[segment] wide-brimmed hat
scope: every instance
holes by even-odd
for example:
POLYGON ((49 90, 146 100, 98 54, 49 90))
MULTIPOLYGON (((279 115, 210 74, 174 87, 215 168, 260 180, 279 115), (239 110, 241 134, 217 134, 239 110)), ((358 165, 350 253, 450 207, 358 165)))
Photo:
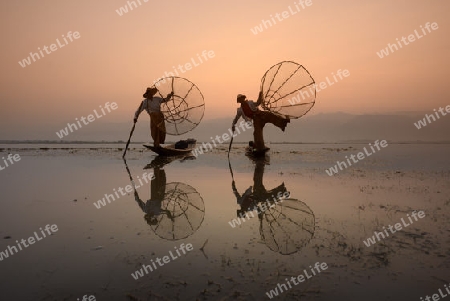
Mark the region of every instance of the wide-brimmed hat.
POLYGON ((146 91, 143 95, 144 98, 147 98, 148 94, 154 95, 158 90, 156 87, 148 87, 146 90, 146 91))

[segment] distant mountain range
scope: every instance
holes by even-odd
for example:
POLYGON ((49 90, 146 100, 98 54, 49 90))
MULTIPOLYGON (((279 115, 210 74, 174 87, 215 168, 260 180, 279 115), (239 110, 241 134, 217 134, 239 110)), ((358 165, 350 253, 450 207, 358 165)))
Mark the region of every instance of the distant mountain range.
MULTIPOLYGON (((415 126, 417 122, 425 117, 425 113, 411 112, 403 112, 394 114, 358 115, 343 113, 333 113, 310 115, 291 121, 284 132, 270 124, 266 125, 264 130, 265 140, 269 142, 279 143, 283 142, 296 143, 327 143, 362 142, 386 139, 391 142, 450 142, 450 116, 444 116, 420 129, 415 126)), ((30 140, 37 141, 87 141, 106 142, 127 141, 132 124, 131 122, 115 123, 102 123, 100 120, 71 133, 66 137, 59 139, 56 134, 61 128, 47 126, 43 128, 21 129, 27 132, 15 132, 4 128, 0 130, 0 138, 3 142, 10 141, 30 140)), ((211 137, 220 136, 228 131, 231 126, 232 117, 213 120, 203 120, 195 130, 182 136, 168 136, 166 142, 193 137, 201 142, 211 141, 211 137)), ((143 115, 137 125, 132 140, 134 142, 146 142, 151 141, 149 127, 149 118, 143 115)), ((244 142, 252 140, 252 128, 234 138, 236 142, 244 142)))

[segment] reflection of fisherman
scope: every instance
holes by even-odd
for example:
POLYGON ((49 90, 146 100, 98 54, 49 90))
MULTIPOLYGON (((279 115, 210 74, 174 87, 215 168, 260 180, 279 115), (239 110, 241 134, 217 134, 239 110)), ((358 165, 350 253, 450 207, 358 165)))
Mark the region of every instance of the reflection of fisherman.
POLYGON ((235 182, 233 179, 232 184, 232 188, 233 192, 236 197, 237 201, 237 204, 242 208, 239 210, 237 210, 237 215, 246 215, 244 214, 248 211, 254 210, 253 209, 249 207, 256 207, 257 203, 255 203, 253 198, 252 197, 252 186, 246 189, 246 190, 241 196, 239 193, 236 187, 235 182))
POLYGON ((141 209, 146 213, 144 217, 149 225, 156 225, 158 222, 157 218, 161 215, 166 214, 171 220, 172 218, 171 211, 162 209, 162 203, 165 197, 166 177, 165 171, 159 166, 154 167, 154 176, 151 182, 151 195, 150 199, 145 204, 140 198, 135 190, 135 199, 138 203, 141 209))
POLYGON ((243 217, 248 211, 257 210, 259 215, 263 214, 268 208, 274 206, 276 202, 280 202, 281 198, 288 197, 289 193, 286 189, 284 183, 281 184, 268 192, 263 184, 263 179, 265 163, 264 160, 256 160, 256 162, 253 179, 254 185, 249 187, 241 196, 237 190, 234 179, 232 182, 232 190, 237 199, 237 203, 241 208, 237 212, 238 217, 243 217))
MULTIPOLYGON (((147 222, 156 235, 163 239, 172 240, 183 239, 193 234, 199 228, 203 221, 205 212, 204 202, 199 193, 193 187, 183 183, 177 182, 166 183, 166 174, 162 167, 176 160, 180 160, 180 157, 167 157, 157 156, 148 164, 143 168, 146 170, 153 169, 153 176, 150 185, 150 199, 146 202, 141 200, 137 191, 135 183, 125 160, 124 161, 127 172, 134 189, 135 200, 145 214, 144 217, 147 222)), ((181 160, 188 160, 188 158, 184 158, 181 160)))
POLYGON ((259 110, 258 107, 263 101, 263 94, 264 93, 260 92, 257 102, 246 100, 246 96, 241 94, 237 95, 237 102, 240 103, 240 108, 237 109, 237 113, 234 119, 232 125, 232 129, 234 133, 236 123, 241 116, 247 121, 253 120, 253 124, 254 130, 253 134, 254 138, 254 147, 256 151, 263 151, 267 149, 264 143, 263 133, 263 129, 266 123, 271 123, 280 128, 284 132, 285 129, 290 120, 289 118, 284 118, 279 115, 272 113, 273 112, 259 110))
POLYGON ((153 96, 158 92, 158 89, 153 87, 154 88, 147 88, 146 92, 143 95, 144 99, 135 113, 134 122, 136 123, 139 116, 141 112, 145 109, 150 116, 151 120, 150 123, 151 135, 154 141, 154 146, 158 147, 165 142, 165 138, 166 134, 165 129, 164 116, 161 111, 161 103, 167 102, 173 94, 173 92, 167 95, 165 99, 158 97, 153 96))

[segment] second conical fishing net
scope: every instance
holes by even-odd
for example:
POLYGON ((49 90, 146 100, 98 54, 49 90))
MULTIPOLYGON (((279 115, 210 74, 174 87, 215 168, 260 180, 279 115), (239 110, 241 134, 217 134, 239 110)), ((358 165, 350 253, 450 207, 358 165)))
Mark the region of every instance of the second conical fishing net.
POLYGON ((294 119, 299 118, 306 114, 314 105, 316 97, 315 81, 306 68, 299 64, 291 61, 283 61, 271 67, 264 75, 261 81, 261 90, 263 93, 263 100, 262 107, 266 110, 294 119))
POLYGON ((284 199, 284 200, 266 211, 263 214, 260 218, 260 230, 261 238, 270 249, 281 254, 286 255, 295 253, 305 246, 311 239, 315 231, 315 217, 311 209, 303 202, 296 199, 284 199))

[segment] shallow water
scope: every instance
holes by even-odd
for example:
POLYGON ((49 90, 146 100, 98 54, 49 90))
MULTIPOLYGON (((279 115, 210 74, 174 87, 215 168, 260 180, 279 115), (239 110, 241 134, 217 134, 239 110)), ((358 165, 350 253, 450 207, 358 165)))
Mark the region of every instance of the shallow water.
POLYGON ((350 145, 289 145, 273 144, 269 160, 255 162, 244 156, 242 144, 233 148, 229 165, 225 146, 195 158, 178 159, 167 162, 136 146, 127 154, 126 165, 122 159, 120 146, 103 147, 96 145, 53 150, 51 146, 4 146, 0 156, 19 153, 22 159, 0 172, 1 203, 0 238, 0 252, 48 224, 57 224, 58 231, 0 262, 0 291, 4 300, 75 300, 85 295, 95 295, 98 300, 268 300, 266 293, 288 277, 297 276, 317 262, 326 262, 328 268, 310 279, 280 294, 278 299, 295 300, 301 297, 306 300, 399 300, 414 299, 435 293, 449 283, 448 274, 450 263, 450 224, 448 220, 450 197, 450 145, 392 145, 331 177, 324 172, 346 156, 361 151, 365 144, 350 145), (426 216, 373 246, 367 247, 362 243, 376 231, 399 222, 414 210, 423 210, 426 216), (241 225, 234 228, 228 224, 240 213, 280 191, 290 193, 289 198, 260 213, 252 211, 241 225), (130 274, 178 248, 183 244, 192 244, 192 250, 136 280, 130 274), (98 209, 93 203, 131 184, 130 176, 141 187, 98 209), (147 183, 138 180, 146 172, 155 174, 155 179, 147 183), (248 188, 250 195, 239 204, 233 189, 233 180, 236 191, 241 197, 248 188))

